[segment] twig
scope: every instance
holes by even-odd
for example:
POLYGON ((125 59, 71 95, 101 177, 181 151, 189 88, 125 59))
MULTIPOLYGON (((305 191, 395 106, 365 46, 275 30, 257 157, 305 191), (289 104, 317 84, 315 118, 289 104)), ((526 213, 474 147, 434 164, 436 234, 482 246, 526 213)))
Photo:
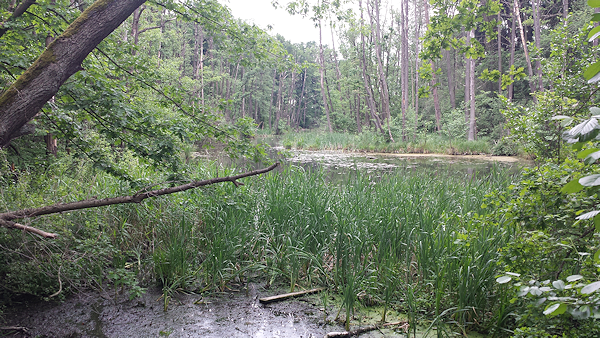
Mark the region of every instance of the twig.
POLYGON ((7 326, 3 327, 0 327, 0 330, 15 331, 20 331, 26 333, 28 332, 28 329, 26 327, 12 326, 7 326))
POLYGON ((61 272, 62 265, 60 265, 58 269, 58 276, 59 286, 59 290, 53 294, 48 297, 51 298, 52 298, 58 295, 62 292, 62 283, 60 275, 60 270, 61 272))

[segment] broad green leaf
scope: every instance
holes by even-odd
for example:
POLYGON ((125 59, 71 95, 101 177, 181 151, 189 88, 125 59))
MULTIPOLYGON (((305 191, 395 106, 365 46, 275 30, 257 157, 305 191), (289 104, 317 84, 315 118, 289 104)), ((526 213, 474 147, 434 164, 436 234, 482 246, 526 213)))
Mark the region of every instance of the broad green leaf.
POLYGON ((585 164, 590 165, 594 163, 599 159, 600 159, 600 151, 597 151, 590 154, 586 157, 585 156, 584 162, 585 164))
POLYGON ((600 250, 599 250, 594 254, 594 258, 593 258, 595 263, 596 263, 600 262, 600 250))
MULTIPOLYGON (((600 61, 598 62, 596 62, 591 65, 585 70, 583 75, 585 79, 589 81, 595 77, 599 72, 600 74, 600 61)), ((600 26, 598 27, 599 29, 600 27, 600 26)))
POLYGON ((600 72, 599 72, 586 82, 589 84, 595 83, 599 81, 600 81, 600 72))
POLYGON ((600 7, 600 0, 588 0, 587 2, 588 6, 589 6, 593 8, 600 7))
POLYGON ((560 124, 563 127, 565 127, 569 125, 573 122, 574 119, 571 117, 563 115, 558 115, 551 118, 553 120, 557 120, 561 121, 560 124))
POLYGON ((582 136, 588 134, 594 130, 598 127, 598 123, 597 119, 593 118, 589 118, 591 119, 584 121, 571 129, 569 133, 572 137, 576 137, 580 135, 582 136))
POLYGON ((589 187, 600 185, 600 174, 593 174, 595 175, 590 175, 579 179, 579 183, 584 186, 589 187))
POLYGON ((596 22, 600 21, 600 13, 595 13, 597 14, 593 14, 591 21, 596 22))
POLYGON ((583 278, 583 276, 581 275, 571 275, 566 278, 567 282, 571 282, 579 280, 583 278))
POLYGON ((594 40, 599 36, 600 36, 600 26, 593 28, 588 34, 588 41, 590 41, 590 42, 594 40))
POLYGON ((496 282, 500 283, 498 284, 503 284, 507 283, 511 280, 513 279, 509 276, 501 276, 496 279, 496 282))
POLYGON ((555 289, 560 290, 564 290, 566 285, 565 284, 562 280, 555 280, 557 281, 553 281, 552 284, 553 285, 555 289))
POLYGON ((578 179, 574 179, 565 185, 561 190, 562 193, 574 193, 582 190, 583 189, 583 185, 580 184, 578 179))
POLYGON ((600 210, 593 210, 595 211, 588 212, 577 217, 576 218, 576 219, 583 220, 591 219, 592 218, 599 214, 600 214, 600 210))
POLYGON ((566 312, 567 308, 568 307, 564 304, 560 303, 555 303, 546 307, 546 308, 543 312, 544 315, 553 315, 553 316, 562 314, 566 312))
POLYGON ((600 149, 595 148, 591 148, 582 151, 577 154, 577 158, 582 159, 586 158, 588 155, 593 153, 599 150, 600 149))
POLYGON ((589 294, 599 289, 600 289, 600 281, 598 281, 587 285, 582 288, 581 291, 582 294, 589 294))

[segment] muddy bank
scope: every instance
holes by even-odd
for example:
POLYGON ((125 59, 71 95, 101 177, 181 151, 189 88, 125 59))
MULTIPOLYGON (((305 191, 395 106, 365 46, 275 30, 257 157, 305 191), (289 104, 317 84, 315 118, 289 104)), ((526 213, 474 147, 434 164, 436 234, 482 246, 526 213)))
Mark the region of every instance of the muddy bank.
MULTIPOLYGON (((343 327, 332 322, 337 310, 330 304, 327 308, 328 315, 325 319, 321 295, 309 295, 285 301, 264 305, 259 302, 258 298, 273 295, 285 290, 266 290, 252 283, 247 291, 209 295, 204 297, 197 294, 175 294, 169 304, 168 312, 164 311, 160 290, 152 288, 140 298, 131 301, 120 295, 115 302, 114 294, 85 293, 73 296, 62 302, 48 302, 21 304, 6 310, 4 326, 25 327, 27 331, 13 331, 8 337, 88 337, 92 338, 117 337, 307 337, 322 337, 330 331, 343 331, 343 327)), ((373 331, 360 337, 404 337, 402 333, 387 329, 381 332, 373 331)), ((4 330, 0 335, 10 333, 4 330)))

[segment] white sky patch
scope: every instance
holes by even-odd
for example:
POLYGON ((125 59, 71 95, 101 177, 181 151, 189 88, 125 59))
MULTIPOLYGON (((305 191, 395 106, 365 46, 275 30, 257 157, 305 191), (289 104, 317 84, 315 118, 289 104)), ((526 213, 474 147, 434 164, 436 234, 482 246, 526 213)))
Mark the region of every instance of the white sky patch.
MULTIPOLYGON (((255 24, 272 35, 280 34, 293 43, 298 43, 314 41, 318 44, 319 40, 319 30, 314 25, 313 21, 308 17, 303 17, 300 15, 291 15, 283 8, 274 8, 270 0, 218 0, 231 10, 233 16, 247 22, 255 24), (272 26, 272 30, 268 30, 268 25, 272 26)), ((331 34, 328 26, 323 25, 323 44, 331 46, 331 34)), ((284 1, 279 1, 282 6, 288 2, 284 1)))

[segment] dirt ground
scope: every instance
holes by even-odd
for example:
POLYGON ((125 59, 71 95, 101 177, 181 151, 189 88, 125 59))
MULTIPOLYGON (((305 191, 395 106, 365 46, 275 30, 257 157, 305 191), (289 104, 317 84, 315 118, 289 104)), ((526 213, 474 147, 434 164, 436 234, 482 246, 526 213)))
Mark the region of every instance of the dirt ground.
MULTIPOLYGON (((25 303, 6 310, 4 327, 19 327, 23 330, 1 330, 0 337, 4 334, 10 337, 38 337, 42 338, 59 337, 92 337, 96 338, 115 337, 259 337, 323 337, 328 333, 334 331, 344 331, 342 327, 332 321, 338 309, 328 304, 328 318, 324 316, 323 305, 320 295, 311 295, 264 305, 259 302, 258 298, 285 292, 285 290, 266 290, 254 284, 250 284, 248 291, 225 293, 207 296, 178 293, 169 302, 168 311, 164 312, 164 303, 159 289, 150 289, 140 298, 128 300, 125 296, 114 298, 114 294, 85 293, 70 297, 62 302, 25 303)), ((360 337, 405 337, 402 333, 387 329, 360 335, 360 337)))

